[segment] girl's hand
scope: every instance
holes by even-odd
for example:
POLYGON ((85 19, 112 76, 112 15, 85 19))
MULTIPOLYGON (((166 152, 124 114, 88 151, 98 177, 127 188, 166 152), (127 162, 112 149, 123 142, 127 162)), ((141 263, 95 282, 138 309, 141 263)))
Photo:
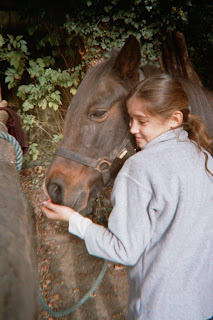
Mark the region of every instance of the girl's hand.
POLYGON ((71 208, 65 206, 53 204, 51 200, 46 200, 48 201, 44 201, 43 204, 42 209, 41 209, 43 214, 47 216, 46 217, 52 220, 68 221, 66 222, 68 222, 71 216, 75 211, 71 208))

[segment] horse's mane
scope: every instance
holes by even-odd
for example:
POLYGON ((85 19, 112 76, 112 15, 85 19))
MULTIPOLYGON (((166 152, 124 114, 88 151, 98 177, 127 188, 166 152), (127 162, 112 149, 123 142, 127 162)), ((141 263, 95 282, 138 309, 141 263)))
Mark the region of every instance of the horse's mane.
POLYGON ((146 64, 147 65, 143 65, 141 68, 144 74, 145 78, 146 78, 155 74, 160 74, 164 72, 160 69, 152 65, 146 64))
POLYGON ((213 94, 205 88, 201 87, 196 83, 187 79, 183 78, 179 78, 179 80, 182 85, 184 89, 187 93, 189 98, 189 103, 192 109, 192 111, 200 116, 204 122, 206 126, 207 130, 212 137, 213 135, 213 122, 207 121, 207 119, 211 119, 212 118, 213 110, 213 94))

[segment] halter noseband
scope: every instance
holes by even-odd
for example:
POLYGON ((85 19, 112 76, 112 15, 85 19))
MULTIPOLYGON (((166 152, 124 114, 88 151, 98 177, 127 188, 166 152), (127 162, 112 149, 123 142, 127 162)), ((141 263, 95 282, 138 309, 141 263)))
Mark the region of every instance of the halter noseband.
POLYGON ((127 146, 127 145, 130 141, 127 137, 120 146, 115 148, 110 154, 107 158, 107 156, 101 157, 103 158, 96 159, 83 155, 61 147, 57 148, 55 152, 55 155, 63 157, 81 164, 91 167, 102 174, 104 185, 109 181, 111 176, 110 169, 113 162, 116 158, 123 159, 124 156, 128 153, 127 146))

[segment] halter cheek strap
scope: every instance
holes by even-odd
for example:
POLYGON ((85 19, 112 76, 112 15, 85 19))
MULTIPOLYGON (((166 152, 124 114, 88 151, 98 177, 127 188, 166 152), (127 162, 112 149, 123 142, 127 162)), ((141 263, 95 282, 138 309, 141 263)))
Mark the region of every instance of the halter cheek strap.
POLYGON ((127 148, 127 146, 130 141, 130 139, 126 138, 119 147, 117 147, 107 156, 97 159, 89 157, 61 147, 57 148, 55 152, 55 155, 68 159, 87 166, 91 167, 95 170, 101 173, 104 184, 105 185, 110 181, 111 175, 110 169, 112 165, 113 162, 116 158, 123 159, 125 155, 129 152, 127 148))

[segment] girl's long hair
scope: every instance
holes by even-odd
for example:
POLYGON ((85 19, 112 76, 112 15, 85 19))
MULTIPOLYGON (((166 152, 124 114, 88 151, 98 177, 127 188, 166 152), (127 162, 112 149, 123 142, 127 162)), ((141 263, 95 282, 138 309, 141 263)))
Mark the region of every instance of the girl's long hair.
POLYGON ((172 116, 173 112, 178 110, 182 112, 183 116, 183 121, 181 125, 188 133, 189 139, 195 141, 199 149, 203 151, 207 150, 211 155, 213 146, 212 144, 213 140, 207 132, 204 123, 200 117, 192 113, 189 104, 189 100, 187 95, 183 87, 178 79, 170 75, 165 73, 156 74, 145 79, 138 83, 137 86, 132 89, 128 96, 126 102, 133 96, 139 98, 143 101, 143 109, 148 113, 152 115, 158 116, 163 119, 168 119, 172 116))

